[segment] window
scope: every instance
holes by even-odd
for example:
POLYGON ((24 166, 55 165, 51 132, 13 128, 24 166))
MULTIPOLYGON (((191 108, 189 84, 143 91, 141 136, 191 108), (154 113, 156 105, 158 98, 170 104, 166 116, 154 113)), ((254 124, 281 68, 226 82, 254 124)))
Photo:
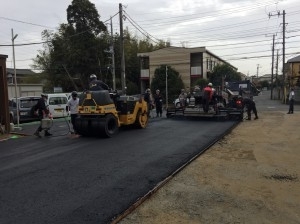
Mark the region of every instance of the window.
POLYGON ((65 97, 51 97, 49 100, 49 105, 56 105, 63 104, 67 104, 67 98, 65 97))

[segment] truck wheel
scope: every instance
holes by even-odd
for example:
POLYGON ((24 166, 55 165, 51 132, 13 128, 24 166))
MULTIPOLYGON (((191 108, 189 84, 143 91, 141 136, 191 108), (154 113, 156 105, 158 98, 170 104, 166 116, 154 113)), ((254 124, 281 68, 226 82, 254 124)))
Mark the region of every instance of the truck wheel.
POLYGON ((136 118, 135 125, 139 128, 146 128, 146 127, 148 123, 148 117, 147 113, 143 113, 140 111, 138 111, 136 118))

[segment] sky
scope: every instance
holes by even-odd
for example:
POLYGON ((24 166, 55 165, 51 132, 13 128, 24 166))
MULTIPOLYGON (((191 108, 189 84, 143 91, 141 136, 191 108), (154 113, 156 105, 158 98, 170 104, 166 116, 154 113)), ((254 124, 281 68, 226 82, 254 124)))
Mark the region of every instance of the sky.
MULTIPOLYGON (((283 56, 283 12, 285 12, 285 61, 300 55, 300 0, 294 0, 174 0, 129 0, 125 1, 105 0, 90 0, 95 6, 100 16, 100 20, 106 24, 110 31, 110 17, 112 17, 113 33, 119 33, 119 3, 123 5, 124 15, 123 27, 127 29, 134 35, 141 39, 148 35, 155 44, 159 40, 169 41, 171 46, 192 48, 193 47, 204 47, 211 52, 229 63, 247 76, 271 74, 273 35, 274 37, 274 75, 276 71, 276 65, 278 60, 278 74, 282 74, 283 56)), ((32 59, 36 57, 38 51, 43 49, 41 34, 44 29, 56 31, 60 24, 67 23, 67 17, 66 10, 73 0, 43 0, 39 1, 33 0, 22 1, 18 0, 10 0, 1 2, 0 13, 0 54, 8 55, 6 68, 13 68, 13 54, 12 39, 14 35, 15 65, 17 69, 31 69, 32 59)))

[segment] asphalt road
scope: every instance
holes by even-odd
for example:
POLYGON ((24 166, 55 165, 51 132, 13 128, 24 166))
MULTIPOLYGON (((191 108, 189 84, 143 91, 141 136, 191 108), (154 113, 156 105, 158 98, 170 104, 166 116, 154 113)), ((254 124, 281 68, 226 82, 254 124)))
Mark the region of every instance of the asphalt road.
MULTIPOLYGON (((108 223, 115 217, 126 209, 191 158, 212 143, 215 139, 233 126, 235 122, 229 121, 224 122, 218 121, 189 120, 158 118, 153 118, 146 129, 142 130, 123 128, 118 135, 111 139, 85 138, 73 138, 68 133, 68 127, 65 121, 55 121, 52 130, 54 137, 47 137, 39 138, 32 136, 9 140, 0 142, 0 224, 19 223, 26 224, 69 223, 108 223)), ((25 123, 22 131, 32 133, 36 127, 25 123)))

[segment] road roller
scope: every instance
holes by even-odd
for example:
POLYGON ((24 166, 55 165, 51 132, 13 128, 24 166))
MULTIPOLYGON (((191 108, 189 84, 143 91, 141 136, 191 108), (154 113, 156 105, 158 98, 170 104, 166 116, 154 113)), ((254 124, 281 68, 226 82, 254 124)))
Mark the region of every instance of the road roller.
POLYGON ((98 91, 91 91, 85 92, 79 95, 78 117, 76 118, 75 123, 77 133, 83 136, 106 137, 108 138, 113 136, 118 133, 121 126, 130 126, 143 129, 148 125, 148 111, 147 104, 144 100, 142 95, 121 95, 116 92, 110 92, 107 90, 100 90, 98 91))

